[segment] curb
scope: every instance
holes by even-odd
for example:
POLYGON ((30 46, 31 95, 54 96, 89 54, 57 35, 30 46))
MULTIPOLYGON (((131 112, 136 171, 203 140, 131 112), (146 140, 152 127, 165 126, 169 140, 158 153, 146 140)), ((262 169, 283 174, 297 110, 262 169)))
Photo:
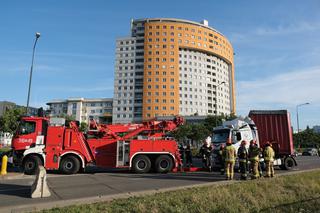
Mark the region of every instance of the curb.
MULTIPOLYGON (((0 213, 14 213, 29 212, 45 210, 45 209, 58 208, 74 205, 78 205, 89 204, 100 202, 106 202, 118 199, 123 199, 133 197, 138 197, 148 195, 153 195, 159 193, 168 192, 186 189, 194 188, 198 187, 215 186, 221 186, 244 182, 239 180, 235 180, 233 181, 221 181, 204 183, 185 186, 172 187, 168 188, 147 190, 142 191, 121 193, 112 195, 105 195, 97 196, 82 198, 66 200, 49 201, 49 202, 34 204, 30 204, 18 206, 8 206, 4 208, 0 208, 0 213)), ((319 168, 315 169, 297 171, 293 171, 276 175, 276 177, 286 176, 291 175, 303 173, 307 172, 318 171, 320 170, 319 168)), ((257 181, 258 179, 251 181, 257 181)))
POLYGON ((6 175, 2 175, 0 176, 0 180, 8 180, 21 179, 30 178, 28 177, 33 178, 35 178, 33 177, 35 176, 25 175, 22 173, 7 173, 6 175))

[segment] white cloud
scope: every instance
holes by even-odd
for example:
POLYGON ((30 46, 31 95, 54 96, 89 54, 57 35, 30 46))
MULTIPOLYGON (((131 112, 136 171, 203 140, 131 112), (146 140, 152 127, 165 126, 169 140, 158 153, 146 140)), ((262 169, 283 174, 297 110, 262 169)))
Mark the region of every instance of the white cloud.
POLYGON ((320 29, 320 22, 315 20, 316 21, 310 22, 297 22, 285 24, 278 25, 273 27, 260 26, 260 27, 245 29, 241 29, 241 31, 235 32, 234 32, 230 35, 230 39, 231 43, 251 43, 257 39, 266 38, 273 36, 290 36, 294 34, 304 33, 311 32, 318 32, 320 29))
POLYGON ((312 31, 320 29, 320 24, 317 22, 309 23, 311 22, 299 22, 297 23, 293 23, 289 25, 279 25, 273 28, 269 28, 261 27, 257 28, 254 32, 254 34, 261 36, 268 36, 281 35, 285 35, 295 33, 303 33, 308 31, 312 31))
POLYGON ((307 102, 311 102, 313 106, 320 105, 320 67, 307 68, 309 69, 283 73, 265 78, 261 78, 248 81, 238 81, 237 86, 237 108, 238 114, 246 114, 251 109, 270 109, 285 108, 283 109, 291 108, 301 103, 307 102))

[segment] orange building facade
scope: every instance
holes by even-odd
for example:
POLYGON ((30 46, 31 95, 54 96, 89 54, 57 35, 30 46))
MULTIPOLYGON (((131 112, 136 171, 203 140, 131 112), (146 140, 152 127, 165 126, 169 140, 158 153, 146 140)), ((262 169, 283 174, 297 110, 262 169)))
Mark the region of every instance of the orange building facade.
POLYGON ((235 90, 233 49, 231 44, 225 36, 209 26, 207 20, 200 23, 178 19, 173 19, 162 18, 158 19, 140 19, 132 21, 131 29, 132 33, 130 38, 118 39, 115 78, 114 117, 116 123, 144 120, 148 120, 159 116, 182 115, 195 115, 226 114, 235 113, 235 90), (125 80, 121 72, 122 61, 128 62, 127 76, 133 75, 132 89, 127 96, 132 99, 132 115, 125 119, 121 119, 121 114, 125 113, 130 104, 124 108, 123 101, 128 98, 122 96, 122 84, 119 83, 121 79, 119 75, 125 80), (122 42, 128 40, 129 44, 122 42), (134 66, 129 66, 131 61, 134 66), (121 49, 125 50, 122 55, 121 49), (125 55, 129 55, 127 59, 125 55), (139 99, 135 98, 136 95, 139 99))

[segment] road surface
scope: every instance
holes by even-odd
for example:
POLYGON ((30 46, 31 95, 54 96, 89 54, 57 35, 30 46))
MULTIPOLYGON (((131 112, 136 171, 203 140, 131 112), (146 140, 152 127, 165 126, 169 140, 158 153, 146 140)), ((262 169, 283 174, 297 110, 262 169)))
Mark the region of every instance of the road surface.
MULTIPOLYGON (((31 204, 36 205, 40 203, 63 200, 76 199, 97 196, 115 195, 123 193, 160 189, 198 184, 218 181, 222 181, 226 178, 217 172, 207 173, 209 172, 180 173, 158 174, 135 174, 128 172, 120 172, 101 171, 94 173, 78 174, 74 175, 48 174, 48 184, 52 195, 48 198, 30 199, 30 187, 34 180, 34 176, 25 176, 21 178, 8 180, 0 180, 0 210, 3 209, 9 210, 20 205, 24 205, 31 204)), ((320 168, 320 157, 302 156, 297 157, 298 167, 294 170, 306 170, 320 168)), ((276 169, 276 174, 290 172, 276 169)))

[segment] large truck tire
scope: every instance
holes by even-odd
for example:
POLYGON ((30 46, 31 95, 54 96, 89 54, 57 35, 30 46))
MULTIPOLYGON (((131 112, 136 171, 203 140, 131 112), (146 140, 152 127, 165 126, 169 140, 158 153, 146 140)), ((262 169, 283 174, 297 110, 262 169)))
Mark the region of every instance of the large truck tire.
POLYGON ((291 157, 287 157, 284 159, 284 163, 282 167, 280 168, 287 170, 292 170, 295 166, 296 165, 295 160, 291 157))
POLYGON ((78 172, 80 168, 80 163, 78 159, 74 156, 67 156, 63 158, 60 164, 60 170, 62 173, 70 175, 70 174, 74 174, 78 172))
POLYGON ((135 157, 132 164, 132 168, 135 173, 146 173, 150 171, 151 167, 151 162, 148 156, 142 155, 138 155, 140 156, 135 157))
POLYGON ((24 173, 28 175, 33 175, 35 174, 38 167, 43 165, 42 161, 41 161, 40 157, 39 157, 35 155, 29 155, 31 156, 27 156, 23 161, 22 165, 24 173))
POLYGON ((161 173, 167 173, 171 171, 173 166, 172 158, 166 155, 161 155, 156 159, 155 164, 155 166, 156 172, 161 173))

